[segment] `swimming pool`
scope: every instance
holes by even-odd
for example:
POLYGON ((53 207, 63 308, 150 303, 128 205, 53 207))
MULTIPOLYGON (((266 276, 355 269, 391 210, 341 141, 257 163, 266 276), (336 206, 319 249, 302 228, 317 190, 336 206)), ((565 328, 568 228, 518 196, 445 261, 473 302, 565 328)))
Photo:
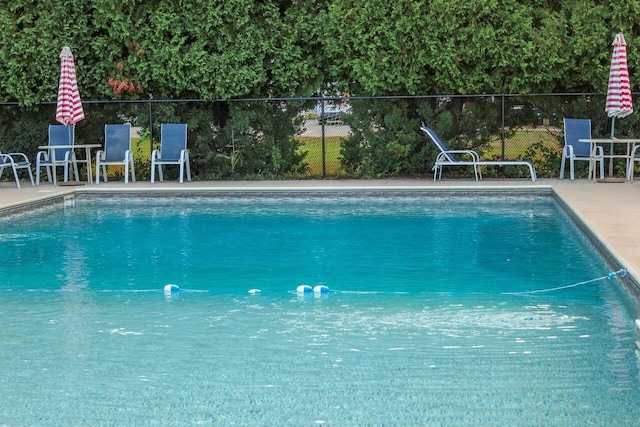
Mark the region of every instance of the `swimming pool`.
POLYGON ((50 208, 0 221, 2 267, 0 310, 0 361, 0 425, 128 424, 353 425, 369 424, 472 425, 633 425, 640 415, 638 360, 634 350, 633 303, 615 277, 557 291, 519 295, 507 294, 565 286, 606 276, 612 269, 550 197, 428 196, 418 193, 389 196, 327 195, 265 195, 189 198, 78 199, 73 206, 50 208), (321 295, 295 293, 298 284, 326 284, 332 291, 321 295), (161 289, 168 283, 179 284, 181 292, 166 296, 161 289), (248 289, 261 289, 261 294, 249 295, 248 289))

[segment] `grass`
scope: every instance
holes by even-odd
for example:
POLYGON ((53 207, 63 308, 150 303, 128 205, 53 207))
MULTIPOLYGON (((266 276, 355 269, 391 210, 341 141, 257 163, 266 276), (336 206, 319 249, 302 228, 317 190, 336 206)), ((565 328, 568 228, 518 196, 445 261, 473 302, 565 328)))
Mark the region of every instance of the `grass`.
MULTIPOLYGON (((552 150, 562 151, 558 141, 557 136, 551 129, 534 129, 532 130, 521 130, 517 131, 512 135, 505 139, 505 145, 508 151, 507 157, 515 157, 519 154, 523 155, 529 146, 535 143, 542 142, 544 146, 552 150), (514 151, 518 154, 513 155, 514 151)), ((308 153, 305 160, 309 166, 309 174, 313 176, 322 176, 322 142, 321 137, 299 137, 298 140, 301 144, 299 151, 308 153)), ((325 137, 326 161, 326 171, 327 175, 335 175, 339 174, 340 164, 340 137, 325 137)), ((490 145, 490 148, 483 152, 483 158, 501 157, 502 153, 502 143, 500 135, 494 137, 490 145)))
MULTIPOLYGON (((309 166, 309 174, 321 176, 323 171, 322 168, 322 137, 300 137, 296 139, 301 143, 298 151, 307 153, 305 160, 309 166)), ((325 159, 326 175, 338 175, 340 166, 340 143, 341 137, 325 137, 325 150, 326 152, 325 159)))
POLYGON ((134 158, 142 160, 151 161, 151 151, 149 145, 150 143, 148 138, 132 137, 131 142, 132 149, 134 156, 134 158))
MULTIPOLYGON (((558 142, 558 136, 549 129, 535 129, 531 130, 520 130, 505 139, 505 147, 510 152, 516 151, 522 155, 530 145, 540 142, 546 147, 552 150, 557 150, 559 153, 562 149, 558 142)), ((490 144, 490 148, 483 152, 483 157, 490 158, 502 156, 502 141, 499 135, 493 138, 490 144)))

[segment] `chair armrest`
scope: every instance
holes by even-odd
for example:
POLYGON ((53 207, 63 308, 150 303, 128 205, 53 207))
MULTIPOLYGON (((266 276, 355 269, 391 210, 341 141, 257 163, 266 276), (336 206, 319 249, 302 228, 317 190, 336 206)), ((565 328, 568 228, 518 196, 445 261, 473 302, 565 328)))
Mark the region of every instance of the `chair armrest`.
POLYGON ((39 151, 36 156, 36 159, 38 162, 42 160, 43 161, 49 161, 50 155, 49 157, 49 152, 48 150, 46 151, 39 151))
POLYGON ((563 155, 565 158, 569 158, 573 157, 573 151, 574 153, 573 146, 569 145, 565 145, 563 148, 563 155))
POLYGON ((9 153, 9 154, 12 158, 17 156, 22 158, 24 162, 29 162, 27 155, 23 153, 13 152, 15 153, 9 153))
POLYGON ((65 162, 69 162, 71 161, 70 158, 71 156, 75 161, 75 153, 72 151, 74 150, 70 150, 65 153, 65 162))
POLYGON ((472 161, 476 162, 479 161, 479 157, 478 153, 472 150, 447 150, 449 151, 444 151, 440 152, 437 158, 444 157, 445 157, 452 154, 465 154, 471 157, 472 161))
POLYGON ((154 159, 159 159, 160 157, 160 151, 158 149, 154 149, 152 152, 151 158, 154 159))

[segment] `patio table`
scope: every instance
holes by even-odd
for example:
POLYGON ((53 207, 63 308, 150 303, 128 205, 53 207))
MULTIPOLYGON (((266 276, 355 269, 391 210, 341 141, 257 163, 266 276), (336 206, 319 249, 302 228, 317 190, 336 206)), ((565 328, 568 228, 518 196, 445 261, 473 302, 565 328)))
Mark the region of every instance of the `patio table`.
MULTIPOLYGON (((86 149, 85 159, 76 160, 76 162, 85 163, 87 164, 87 179, 89 184, 92 184, 92 176, 91 153, 91 149, 96 148, 100 148, 103 146, 100 144, 75 144, 71 145, 47 145, 37 147, 43 150, 50 150, 50 158, 52 159, 53 175, 53 181, 54 185, 57 185, 56 174, 56 157, 52 151, 56 149, 86 149)), ((37 170, 36 173, 40 173, 37 170)))
MULTIPOLYGON (((610 159, 610 163, 614 158, 625 159, 626 165, 626 169, 625 180, 628 175, 629 168, 633 166, 633 160, 631 154, 636 145, 640 144, 640 139, 628 139, 606 138, 592 138, 590 139, 579 139, 578 142, 589 143, 590 145, 590 151, 589 166, 588 179, 591 180, 593 174, 593 181, 596 182, 596 170, 595 166, 597 149, 598 144, 626 144, 626 154, 614 154, 611 150, 608 154, 604 153, 604 157, 610 159)), ((611 168, 610 170, 610 177, 611 175, 611 168)))

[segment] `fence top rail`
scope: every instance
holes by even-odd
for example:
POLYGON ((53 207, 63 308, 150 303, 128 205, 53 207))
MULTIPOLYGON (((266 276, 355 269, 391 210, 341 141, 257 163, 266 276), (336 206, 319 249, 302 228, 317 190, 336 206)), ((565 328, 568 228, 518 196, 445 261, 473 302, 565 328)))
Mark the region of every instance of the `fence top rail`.
MULTIPOLYGON (((217 102, 280 102, 303 101, 339 101, 347 99, 352 100, 393 99, 421 99, 438 98, 442 99, 451 98, 485 98, 489 97, 498 98, 519 98, 523 97, 558 96, 605 96, 605 93, 593 92, 584 92, 582 93, 547 93, 525 94, 469 94, 465 95, 459 94, 434 94, 412 95, 387 95, 365 96, 356 95, 334 96, 285 97, 265 97, 243 98, 215 99, 154 99, 151 95, 148 99, 128 100, 116 100, 112 99, 98 100, 82 100, 83 104, 103 104, 132 103, 136 104, 162 103, 217 102)), ((20 106, 21 104, 17 101, 5 101, 0 103, 1 106, 20 106)), ((44 101, 37 105, 55 105, 58 101, 44 101)), ((640 92, 632 92, 634 96, 640 95, 640 92)))

